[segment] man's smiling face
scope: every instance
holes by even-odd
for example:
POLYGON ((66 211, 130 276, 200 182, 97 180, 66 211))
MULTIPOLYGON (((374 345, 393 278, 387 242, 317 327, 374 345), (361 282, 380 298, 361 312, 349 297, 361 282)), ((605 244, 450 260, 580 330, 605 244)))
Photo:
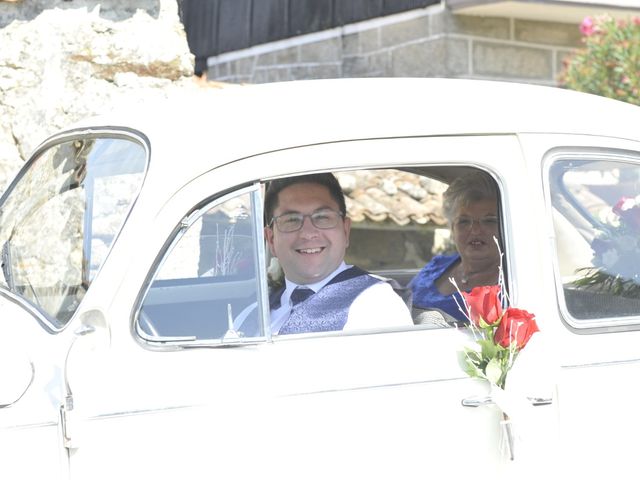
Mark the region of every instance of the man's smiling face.
MULTIPOLYGON (((328 229, 319 229, 312 224, 310 217, 305 217, 302 229, 288 233, 283 233, 274 225, 265 228, 265 233, 271 253, 277 258, 287 278, 297 284, 311 284, 322 280, 335 270, 344 259, 345 251, 349 244, 350 219, 346 218, 340 219, 335 227, 328 229)), ((339 206, 331 196, 327 187, 314 183, 299 183, 287 187, 279 192, 277 205, 274 211, 274 218, 286 213, 298 213, 309 215, 322 210, 339 211, 339 206)))

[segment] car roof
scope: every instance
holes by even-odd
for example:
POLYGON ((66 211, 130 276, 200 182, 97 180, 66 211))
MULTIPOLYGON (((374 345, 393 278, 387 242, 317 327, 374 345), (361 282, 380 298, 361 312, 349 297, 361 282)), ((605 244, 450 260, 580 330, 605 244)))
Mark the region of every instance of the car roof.
POLYGON ((126 127, 138 130, 149 138, 152 151, 151 172, 178 181, 193 178, 219 165, 261 153, 299 146, 358 139, 448 135, 473 135, 527 133, 566 133, 607 136, 640 140, 640 108, 623 102, 559 88, 504 82, 458 79, 378 78, 374 79, 345 79, 301 81, 176 91, 161 101, 118 109, 107 115, 83 121, 77 127, 126 127), (169 157, 170 161, 153 161, 159 157, 169 157))

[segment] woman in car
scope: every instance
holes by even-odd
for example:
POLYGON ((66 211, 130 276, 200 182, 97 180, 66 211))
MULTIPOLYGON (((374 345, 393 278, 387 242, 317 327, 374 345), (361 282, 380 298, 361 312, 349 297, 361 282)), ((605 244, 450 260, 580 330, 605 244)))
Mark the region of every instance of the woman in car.
POLYGON ((499 237, 498 196, 495 182, 487 173, 476 171, 457 178, 452 182, 444 195, 443 209, 450 226, 452 236, 457 252, 449 255, 437 255, 408 283, 412 291, 414 312, 414 320, 418 323, 423 323, 424 313, 435 310, 441 312, 447 322, 467 322, 462 300, 451 278, 461 291, 468 291, 477 286, 498 284, 500 260, 500 251, 494 239, 499 237))

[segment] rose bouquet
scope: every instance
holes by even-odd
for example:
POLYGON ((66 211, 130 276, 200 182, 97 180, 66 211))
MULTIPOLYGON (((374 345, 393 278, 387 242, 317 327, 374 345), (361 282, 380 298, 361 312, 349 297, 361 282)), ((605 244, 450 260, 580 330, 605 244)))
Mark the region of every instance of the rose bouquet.
POLYGON ((525 347, 533 334, 539 330, 535 320, 534 315, 524 310, 506 306, 508 302, 501 284, 497 285, 474 287, 470 293, 461 292, 476 344, 472 347, 465 347, 462 356, 466 372, 469 376, 486 379, 493 385, 504 389, 508 373, 515 361, 519 352, 525 347))
MULTIPOLYGON (((497 285, 475 287, 469 293, 461 292, 453 279, 451 280, 463 299, 463 305, 458 305, 469 320, 469 326, 475 341, 472 346, 465 346, 461 354, 461 363, 465 371, 470 377, 488 380, 495 398, 488 397, 491 403, 499 399, 505 399, 505 389, 507 376, 521 350, 526 346, 534 333, 539 331, 534 315, 525 310, 511 307, 504 283, 502 265, 499 267, 499 281, 497 285)), ((503 444, 508 446, 509 459, 514 460, 514 437, 511 420, 503 409, 503 419, 501 423, 503 434, 503 444)))
POLYGON ((598 291, 602 291, 625 297, 640 298, 640 269, 638 253, 640 249, 640 195, 633 197, 622 197, 612 208, 607 220, 607 229, 594 238, 591 244, 593 252, 593 266, 578 270, 584 275, 574 282, 575 286, 589 288, 598 291))

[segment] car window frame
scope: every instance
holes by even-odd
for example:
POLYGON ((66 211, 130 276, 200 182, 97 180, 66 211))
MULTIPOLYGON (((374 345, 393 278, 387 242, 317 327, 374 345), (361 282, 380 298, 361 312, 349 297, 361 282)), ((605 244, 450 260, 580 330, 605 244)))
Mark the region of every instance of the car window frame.
MULTIPOLYGON (((142 177, 134 194, 118 230, 112 239, 108 250, 100 266, 93 275, 93 279, 98 278, 128 220, 135 207, 145 183, 151 161, 149 138, 141 132, 127 127, 106 127, 76 128, 61 132, 47 139, 35 149, 7 187, 0 198, 0 206, 4 204, 11 193, 36 161, 48 150, 64 143, 76 140, 97 139, 122 139, 139 145, 144 151, 145 167, 142 173, 142 177)), ((64 331, 71 325, 82 310, 82 300, 68 321, 62 323, 38 306, 0 284, 0 295, 21 307, 34 317, 39 325, 47 332, 55 335, 64 331)), ((87 209, 85 209, 83 223, 90 221, 86 217, 87 209)), ((85 297, 91 291, 90 287, 85 293, 85 297)), ((83 242, 83 248, 86 247, 84 237, 83 242)))
MULTIPOLYGON (((552 213, 554 208, 552 202, 552 188, 550 176, 552 168, 558 161, 584 160, 620 162, 636 164, 640 169, 640 151, 609 146, 598 147, 586 146, 560 146, 549 149, 543 156, 542 163, 543 185, 545 193, 545 201, 549 219, 548 226, 550 238, 555 239, 556 233, 552 213)), ((556 296, 557 306, 563 325, 570 331, 577 334, 597 334, 615 332, 640 330, 640 314, 621 317, 611 317, 592 319, 577 319, 569 312, 564 293, 564 287, 560 270, 560 262, 557 247, 554 240, 552 247, 552 262, 554 278, 554 287, 556 296)))
MULTIPOLYGON (((500 199, 501 231, 503 237, 503 255, 510 259, 515 259, 512 239, 513 229, 508 205, 510 193, 505 178, 519 171, 524 163, 518 136, 513 134, 479 135, 470 134, 458 136, 393 137, 387 138, 358 139, 292 147, 233 160, 208 171, 181 187, 179 195, 184 211, 191 214, 212 201, 220 201, 224 195, 237 195, 241 188, 256 184, 261 185, 275 179, 307 174, 358 170, 399 169, 410 171, 423 168, 456 168, 479 169, 487 173, 495 180, 500 199), (187 208, 186 198, 191 197, 196 207, 187 208), (399 150, 407 160, 396 162, 399 150), (214 184, 219 193, 209 194, 214 184), (301 155, 306 161, 300 164, 301 155)), ((163 253, 159 253, 147 271, 146 278, 131 309, 130 332, 137 343, 150 350, 169 350, 227 346, 217 340, 213 342, 202 340, 151 342, 139 336, 137 324, 142 300, 163 253)), ((261 322, 265 323, 265 337, 252 341, 246 341, 234 345, 241 346, 264 342, 296 341, 311 338, 379 334, 430 329, 425 325, 411 325, 404 327, 374 328, 364 330, 323 332, 280 336, 269 333, 268 316, 264 315, 261 322)), ((503 264, 506 285, 511 298, 518 298, 517 285, 513 280, 518 266, 511 260, 503 264)), ((166 252, 181 222, 176 220, 176 225, 160 250, 166 252)), ((267 273, 260 279, 264 287, 264 309, 268 311, 267 273)), ((261 248, 267 248, 263 236, 261 248)), ((189 214, 182 214, 183 221, 189 214)))
POLYGON ((253 345, 257 343, 263 343, 270 338, 270 326, 263 312, 269 312, 267 277, 260 271, 266 271, 266 260, 264 231, 261 227, 263 215, 263 203, 262 186, 260 182, 252 182, 249 184, 239 185, 238 188, 215 195, 204 200, 183 216, 181 220, 173 229, 149 270, 141 290, 136 299, 132 321, 132 329, 135 339, 145 347, 157 350, 180 348, 209 347, 222 347, 246 345, 253 345), (145 299, 154 281, 155 277, 189 228, 206 214, 210 210, 232 199, 247 194, 251 198, 252 227, 254 238, 253 248, 256 272, 255 276, 258 314, 263 326, 264 335, 243 338, 199 339, 192 337, 155 337, 147 334, 140 328, 140 318, 145 299))

